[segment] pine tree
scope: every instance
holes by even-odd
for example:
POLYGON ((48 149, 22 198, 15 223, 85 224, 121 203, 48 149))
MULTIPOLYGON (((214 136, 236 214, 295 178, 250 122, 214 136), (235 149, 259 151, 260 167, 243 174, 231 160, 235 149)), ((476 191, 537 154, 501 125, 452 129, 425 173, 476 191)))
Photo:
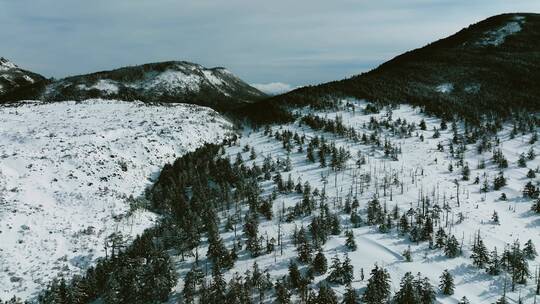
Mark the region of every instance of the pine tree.
POLYGON ((404 257, 407 262, 412 262, 412 256, 410 246, 408 246, 408 247, 403 253, 403 255, 404 257))
POLYGON ((441 276, 440 277, 440 282, 439 287, 441 291, 444 295, 452 295, 454 292, 455 285, 454 284, 454 280, 452 276, 448 270, 444 270, 441 276))
POLYGON ((452 258, 457 257, 460 253, 459 243, 455 237, 454 235, 453 235, 449 237, 447 242, 445 246, 445 253, 447 257, 452 258))
POLYGON ((538 198, 540 192, 537 187, 534 186, 530 180, 525 186, 523 190, 523 195, 525 198, 529 198, 534 199, 538 198))
POLYGON ((526 161, 525 155, 522 153, 521 153, 518 160, 518 166, 522 168, 525 168, 527 166, 526 161))
POLYGON ((314 149, 311 143, 310 143, 307 148, 306 152, 307 154, 306 156, 308 160, 312 163, 316 162, 315 161, 314 153, 314 149))
POLYGON ((402 278, 400 284, 400 289, 396 293, 392 301, 396 304, 404 304, 421 303, 414 283, 414 277, 411 272, 407 272, 402 278))
POLYGON ((337 255, 335 255, 332 259, 332 264, 330 267, 330 273, 327 279, 328 279, 329 282, 341 284, 342 283, 343 273, 342 264, 337 255))
POLYGON ((291 302, 291 294, 283 282, 279 280, 277 280, 275 284, 276 296, 276 302, 279 304, 290 304, 291 302))
POLYGON ((408 232, 410 228, 408 219, 406 214, 403 214, 400 219, 399 225, 400 233, 404 233, 408 232))
POLYGON ((470 303, 466 296, 463 296, 458 303, 459 304, 470 304, 470 303))
POLYGON ((462 169, 462 180, 467 181, 470 179, 470 169, 467 163, 466 162, 462 169))
POLYGON ((319 251, 315 256, 315 257, 312 262, 312 267, 315 273, 320 275, 326 273, 327 269, 327 260, 323 252, 319 251))
POLYGON ((442 227, 438 227, 440 228, 438 229, 435 237, 435 247, 437 248, 441 248, 445 247, 447 237, 446 233, 442 227))
POLYGON ((359 299, 358 295, 354 289, 355 288, 352 288, 351 284, 348 284, 344 295, 341 303, 344 304, 356 304, 360 303, 360 299, 359 299))
POLYGON ((355 240, 354 235, 352 230, 349 230, 345 232, 346 238, 346 244, 347 248, 352 251, 356 251, 357 247, 355 240))
POLYGON ((346 255, 341 267, 342 271, 342 282, 345 284, 350 284, 354 279, 354 269, 352 264, 350 258, 346 255))
POLYGON ((421 282, 420 288, 418 287, 416 288, 420 290, 420 296, 419 294, 420 302, 420 303, 425 304, 432 304, 434 301, 436 297, 436 293, 428 278, 426 277, 425 276, 421 282))
POLYGON ((496 246, 490 254, 489 259, 486 270, 488 274, 492 275, 496 275, 500 274, 501 262, 497 252, 496 246))
POLYGON ((299 261, 303 263, 307 263, 311 262, 312 256, 312 249, 306 233, 304 227, 302 227, 299 232, 297 238, 298 245, 297 246, 298 255, 299 261))
POLYGON ((288 268, 289 272, 289 282, 291 286, 291 287, 296 289, 300 287, 301 285, 302 277, 298 268, 298 265, 293 261, 291 261, 288 268))
POLYGON ((503 174, 503 172, 500 172, 498 176, 494 178, 494 190, 498 190, 506 185, 506 179, 503 174))
POLYGON ((540 213, 540 197, 538 200, 537 198, 533 204, 532 203, 531 210, 536 213, 540 213))
POLYGON ((419 124, 420 129, 422 130, 426 130, 427 127, 424 119, 422 119, 419 124))
POLYGON ((386 269, 376 266, 371 270, 371 277, 369 278, 367 286, 363 295, 361 301, 367 304, 382 304, 386 303, 390 295, 390 276, 386 269))
POLYGON ((497 212, 495 211, 494 211, 491 218, 493 222, 493 223, 498 225, 500 223, 499 221, 499 217, 497 212))
POLYGON ((532 240, 529 239, 525 244, 523 250, 523 255, 524 255, 526 259, 532 260, 533 259, 537 256, 537 252, 533 243, 532 240))
POLYGON ((317 303, 333 304, 337 304, 338 302, 337 297, 334 291, 330 287, 325 284, 322 284, 319 289, 319 292, 317 298, 317 303))
POLYGON ((527 154, 527 158, 530 160, 534 160, 536 156, 534 151, 533 147, 530 147, 530 148, 527 154))
POLYGON ((479 233, 478 234, 475 238, 475 242, 474 242, 472 250, 471 259, 473 259, 473 265, 478 266, 476 267, 483 268, 487 264, 489 260, 489 256, 487 250, 479 233))
POLYGON ((351 213, 350 220, 354 228, 357 228, 361 226, 362 224, 362 219, 356 210, 353 210, 351 213))

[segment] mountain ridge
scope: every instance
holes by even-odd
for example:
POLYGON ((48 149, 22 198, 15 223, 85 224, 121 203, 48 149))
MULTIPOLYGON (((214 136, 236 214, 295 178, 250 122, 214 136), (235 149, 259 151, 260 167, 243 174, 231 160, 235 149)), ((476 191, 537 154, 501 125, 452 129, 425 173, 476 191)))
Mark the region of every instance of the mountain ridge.
POLYGON ((207 68, 199 64, 183 61, 164 61, 124 67, 80 75, 69 76, 58 80, 43 80, 35 83, 29 87, 22 88, 6 94, 0 98, 3 101, 14 101, 28 99, 36 99, 46 101, 81 100, 94 98, 117 99, 130 101, 139 100, 146 102, 175 102, 188 103, 208 106, 220 110, 225 110, 241 106, 265 97, 265 94, 252 87, 223 67, 207 68))
POLYGON ((469 26, 448 37, 433 42, 423 47, 409 51, 395 57, 367 72, 344 79, 311 86, 303 87, 244 108, 242 112, 253 116, 259 121, 269 121, 257 114, 262 109, 272 108, 273 113, 287 120, 287 115, 283 113, 283 107, 311 105, 322 106, 335 98, 350 97, 375 101, 383 104, 404 102, 423 107, 427 112, 449 118, 457 114, 471 121, 479 121, 483 115, 496 113, 506 117, 516 111, 540 111, 540 46, 532 42, 540 40, 540 14, 524 13, 499 14, 469 26))

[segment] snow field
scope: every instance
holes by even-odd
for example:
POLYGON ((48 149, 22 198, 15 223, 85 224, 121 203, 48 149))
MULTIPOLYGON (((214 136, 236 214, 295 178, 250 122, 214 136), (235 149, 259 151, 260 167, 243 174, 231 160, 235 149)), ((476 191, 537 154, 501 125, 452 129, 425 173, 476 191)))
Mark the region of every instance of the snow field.
POLYGON ((136 102, 90 100, 81 102, 64 102, 50 103, 28 102, 12 107, 0 107, 0 268, 0 298, 5 299, 15 295, 24 299, 32 297, 52 279, 62 273, 69 277, 86 269, 98 258, 104 255, 104 239, 113 232, 119 232, 132 237, 153 225, 156 215, 142 209, 131 211, 129 201, 142 195, 145 188, 152 184, 163 165, 207 142, 220 142, 231 130, 231 124, 216 112, 208 108, 186 104, 152 105, 136 102))

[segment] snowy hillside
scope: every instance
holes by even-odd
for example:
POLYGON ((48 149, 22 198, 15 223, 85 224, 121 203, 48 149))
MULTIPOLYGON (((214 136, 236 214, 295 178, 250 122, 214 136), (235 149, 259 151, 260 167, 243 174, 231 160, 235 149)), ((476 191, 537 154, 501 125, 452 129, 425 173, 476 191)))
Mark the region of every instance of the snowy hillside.
MULTIPOLYGON (((278 280, 287 285, 293 304, 309 294, 306 290, 291 288, 291 262, 295 262, 309 282, 313 270, 315 253, 320 252, 326 257, 329 270, 315 275, 307 290, 318 290, 318 284, 329 284, 341 301, 347 285, 332 281, 331 266, 334 256, 343 262, 348 257, 353 268, 352 288, 359 297, 365 292, 371 270, 376 265, 387 269, 391 275, 390 290, 392 297, 400 288, 400 280, 407 272, 424 277, 433 287, 437 303, 457 303, 465 295, 471 303, 495 303, 506 291, 509 302, 517 304, 519 296, 527 303, 533 303, 536 288, 535 271, 540 259, 532 256, 526 261, 530 273, 523 284, 517 283, 512 292, 510 274, 499 267, 499 275, 490 275, 483 267, 473 265, 472 253, 479 233, 488 252, 496 247, 500 256, 517 241, 522 249, 529 239, 534 246, 540 244, 538 229, 540 216, 530 210, 534 200, 523 196, 522 191, 528 181, 538 186, 538 178, 530 176, 531 172, 539 173, 538 144, 530 132, 511 135, 512 127, 507 125, 497 136, 500 143, 492 142, 479 152, 478 144, 456 144, 465 129, 457 124, 455 134, 450 125, 441 129, 441 120, 421 114, 418 110, 406 105, 376 114, 364 114, 368 103, 351 100, 342 103, 339 111, 315 112, 303 109, 299 114, 313 121, 315 116, 330 122, 323 131, 312 127, 323 123, 310 123, 302 119, 290 124, 274 126, 266 130, 246 130, 237 144, 225 149, 225 153, 235 165, 241 164, 251 169, 255 163, 263 173, 258 179, 263 203, 268 199, 271 203, 271 212, 255 211, 259 227, 254 229, 262 250, 256 254, 248 250, 247 219, 253 211, 246 204, 219 212, 220 241, 237 255, 232 268, 222 268, 224 280, 232 283, 253 281, 255 261, 262 279, 246 292, 258 302, 259 290, 267 303, 274 303, 277 291, 271 287, 263 287, 267 273, 272 283, 278 280), (322 137, 327 146, 344 149, 348 157, 340 164, 332 152, 327 152, 325 165, 319 160, 322 137), (455 291, 454 295, 443 295, 439 290, 439 278, 446 268, 454 279, 455 291), (337 233, 321 232, 335 214, 340 228, 337 233), (426 232, 427 240, 414 240, 414 232, 423 234, 428 216, 434 231, 426 232), (500 150, 507 161, 507 167, 491 159, 500 150), (448 245, 453 235, 457 241, 458 251, 453 257, 448 245), (347 240, 348 230, 357 248, 352 250, 347 240), (502 173, 506 184, 493 185, 502 173), (301 261, 303 253, 309 254, 307 263, 301 261), (360 222, 353 223, 353 214, 361 218, 360 222), (313 205, 309 211, 304 210, 311 200, 313 205), (297 236, 303 226, 306 235, 297 236), (325 239, 321 241, 316 234, 323 234, 325 239), (518 161, 521 154, 526 155, 522 162, 518 161), (316 137, 320 144, 312 145, 316 137), (311 192, 305 192, 307 182, 311 192), (329 210, 323 213, 322 204, 329 210), (463 165, 460 158, 463 149, 463 165), (465 170, 469 170, 465 181, 465 170), (313 158, 309 159, 310 148, 313 158)), ((196 297, 208 294, 202 291, 218 286, 210 258, 194 263, 195 257, 176 256, 174 260, 180 277, 174 298, 185 298, 187 290, 196 297), (188 289, 184 283, 188 275, 192 280, 196 270, 205 278, 200 286, 196 283, 188 289)), ((197 248, 197 257, 213 256, 208 251, 208 241, 204 238, 203 245, 197 248)))
POLYGON ((139 210, 130 213, 130 196, 137 198, 152 181, 163 165, 207 142, 220 142, 230 130, 230 124, 215 111, 200 106, 180 104, 152 105, 135 102, 90 100, 81 102, 72 101, 51 103, 27 102, 14 106, 0 108, 0 266, 0 300, 16 295, 25 298, 33 295, 49 281, 60 273, 79 273, 104 253, 104 239, 114 231, 133 236, 154 223, 155 215, 147 211, 139 210))

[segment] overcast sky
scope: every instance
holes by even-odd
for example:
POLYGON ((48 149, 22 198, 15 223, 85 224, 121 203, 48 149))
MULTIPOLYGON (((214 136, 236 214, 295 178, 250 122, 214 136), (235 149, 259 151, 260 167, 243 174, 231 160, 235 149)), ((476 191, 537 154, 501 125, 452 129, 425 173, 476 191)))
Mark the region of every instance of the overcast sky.
POLYGON ((401 53, 453 33, 466 26, 495 14, 506 12, 540 12, 540 0, 307 0, 189 0, 84 0, 0 0, 0 54, 22 67, 48 76, 61 77, 130 65, 167 60, 187 60, 207 66, 225 66, 248 82, 262 84, 280 82, 277 86, 297 86, 339 79, 368 70, 401 53))

